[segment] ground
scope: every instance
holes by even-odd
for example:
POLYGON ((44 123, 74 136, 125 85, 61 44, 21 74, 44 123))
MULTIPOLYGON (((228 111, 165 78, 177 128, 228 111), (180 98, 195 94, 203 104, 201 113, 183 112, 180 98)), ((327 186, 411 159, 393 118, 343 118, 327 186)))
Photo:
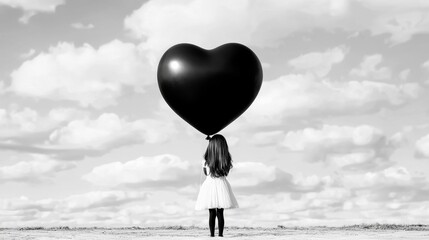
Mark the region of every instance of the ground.
MULTIPOLYGON (((291 228, 280 226, 273 228, 253 228, 233 227, 225 228, 224 235, 224 239, 235 239, 239 240, 252 239, 268 239, 308 240, 327 239, 332 240, 345 239, 350 240, 357 239, 362 240, 371 239, 375 240, 414 239, 425 240, 429 239, 429 225, 355 225, 357 226, 339 227, 297 227, 291 228)), ((140 239, 166 240, 169 239, 212 239, 207 228, 174 226, 172 227, 142 228, 141 227, 119 228, 71 228, 67 227, 47 228, 38 227, 34 228, 6 228, 0 229, 0 240, 15 240, 13 239, 36 240, 71 239, 87 240, 140 239)))

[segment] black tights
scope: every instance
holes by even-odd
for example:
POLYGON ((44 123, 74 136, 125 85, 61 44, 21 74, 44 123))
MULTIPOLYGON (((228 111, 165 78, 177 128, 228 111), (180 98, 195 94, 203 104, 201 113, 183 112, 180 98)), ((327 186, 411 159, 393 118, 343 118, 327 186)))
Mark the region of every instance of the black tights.
POLYGON ((219 236, 223 236, 224 223, 223 208, 211 208, 213 209, 209 209, 209 223, 210 233, 213 238, 214 236, 215 226, 215 222, 216 216, 218 219, 218 224, 219 232, 219 236))

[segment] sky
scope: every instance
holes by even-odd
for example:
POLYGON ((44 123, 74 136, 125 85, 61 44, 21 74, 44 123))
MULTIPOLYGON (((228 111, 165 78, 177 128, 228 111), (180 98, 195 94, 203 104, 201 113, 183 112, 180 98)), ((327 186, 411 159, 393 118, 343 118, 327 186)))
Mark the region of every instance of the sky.
POLYGON ((200 164, 207 145, 206 137, 176 115, 163 100, 157 85, 156 70, 160 57, 170 47, 179 43, 191 43, 206 49, 212 49, 229 42, 238 42, 251 48, 262 63, 264 77, 259 95, 245 113, 220 132, 228 141, 234 165, 228 178, 241 208, 225 211, 226 226, 260 226, 264 227, 325 225, 336 226, 365 223, 429 224, 429 28, 429 2, 413 0, 293 0, 286 1, 228 0, 209 1, 205 0, 125 0, 0 0, 0 227, 45 226, 107 227, 184 225, 207 226, 208 212, 193 210, 202 179, 200 164))

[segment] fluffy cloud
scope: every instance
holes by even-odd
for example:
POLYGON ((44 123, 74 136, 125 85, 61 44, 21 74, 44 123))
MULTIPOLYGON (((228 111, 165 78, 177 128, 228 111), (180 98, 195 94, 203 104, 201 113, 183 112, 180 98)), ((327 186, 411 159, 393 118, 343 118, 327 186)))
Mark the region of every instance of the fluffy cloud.
MULTIPOLYGON (((95 185, 110 187, 130 187, 134 188, 145 187, 154 187, 159 190, 163 188, 175 188, 179 187, 184 194, 189 191, 194 192, 195 188, 187 189, 187 187, 196 185, 195 177, 201 169, 176 156, 167 154, 150 157, 143 157, 123 163, 121 162, 114 162, 95 167, 91 172, 83 176, 83 178, 95 185)), ((238 194, 246 193, 263 194, 277 192, 300 192, 319 191, 321 187, 326 183, 324 179, 313 176, 307 178, 301 177, 295 178, 290 174, 274 166, 270 166, 257 162, 240 162, 235 164, 229 177, 229 180, 238 194)))
POLYGON ((402 81, 407 81, 410 73, 412 71, 409 69, 406 69, 402 70, 399 74, 399 79, 404 80, 402 81))
MULTIPOLYGON (((429 72, 429 60, 425 62, 422 64, 422 66, 427 72, 429 72)), ((426 80, 425 83, 427 86, 429 84, 429 80, 426 80)))
MULTIPOLYGON (((409 188, 409 190, 413 190, 413 188, 427 188, 427 181, 424 177, 420 176, 413 176, 405 167, 397 166, 393 166, 388 168, 381 171, 375 172, 373 171, 362 174, 350 174, 344 175, 341 181, 343 185, 349 188, 362 190, 363 189, 386 189, 392 192, 397 191, 388 187, 393 186, 398 189, 409 188)), ((412 198, 412 195, 407 196, 412 198)))
POLYGON ((351 145, 359 147, 360 146, 376 145, 379 142, 383 140, 384 136, 381 130, 371 126, 363 125, 357 127, 325 125, 320 129, 307 128, 302 130, 288 132, 285 137, 282 145, 293 151, 300 151, 320 148, 327 149, 331 149, 341 153, 343 151, 341 146, 346 146, 346 148, 351 145))
POLYGON ((376 112, 384 108, 391 108, 401 106, 418 97, 422 88, 416 83, 408 83, 396 85, 379 82, 365 81, 353 81, 345 82, 321 81, 317 80, 311 73, 304 75, 286 75, 271 81, 264 82, 258 97, 249 109, 246 116, 253 125, 257 125, 268 126, 281 124, 290 119, 308 119, 309 116, 314 119, 322 116, 363 114, 376 112))
POLYGON ((16 199, 0 199, 1 226, 5 227, 30 226, 35 225, 40 226, 41 224, 45 226, 58 226, 59 223, 72 226, 76 225, 81 226, 87 226, 94 221, 97 225, 108 225, 102 222, 112 222, 111 218, 115 219, 113 222, 117 224, 124 223, 128 223, 129 219, 122 218, 129 218, 116 210, 119 208, 126 208, 129 204, 140 203, 147 198, 147 194, 142 192, 128 191, 129 192, 119 191, 95 191, 82 194, 72 195, 68 197, 60 199, 51 199, 31 200, 24 196, 16 199))
POLYGON ((44 135, 68 121, 85 116, 86 112, 70 108, 56 108, 49 111, 45 116, 41 116, 38 112, 30 108, 22 108, 12 107, 8 109, 0 109, 0 140, 6 141, 24 141, 28 142, 35 139, 33 138, 40 138, 40 135, 44 135))
POLYGON ((319 177, 314 175, 308 176, 299 175, 295 176, 273 165, 270 166, 260 162, 237 162, 234 166, 229 177, 228 178, 234 190, 238 194, 271 194, 279 192, 299 193, 310 192, 316 192, 321 191, 326 184, 329 183, 329 179, 323 177, 319 177))
POLYGON ((333 65, 342 62, 344 58, 346 53, 348 50, 344 47, 337 47, 335 48, 326 50, 325 52, 314 52, 305 54, 293 59, 288 62, 291 66, 297 70, 306 71, 304 72, 314 73, 318 77, 325 77, 330 71, 333 65))
MULTIPOLYGON (((429 71, 429 60, 425 62, 421 65, 428 73, 429 71)), ((425 83, 427 86, 429 84, 429 80, 426 80, 425 83)))
POLYGON ((239 187, 254 186, 259 184, 263 182, 270 182, 274 181, 276 177, 275 175, 276 167, 274 166, 268 166, 262 163, 256 162, 243 162, 241 163, 237 163, 233 171, 232 179, 234 183, 234 187, 239 187), (250 177, 254 175, 254 178, 250 177))
POLYGON ((19 95, 56 100, 67 100, 74 101, 85 107, 90 106, 100 108, 116 104, 116 100, 122 93, 124 87, 129 86, 137 90, 150 83, 146 64, 142 59, 135 45, 130 43, 124 43, 118 40, 115 40, 101 46, 97 50, 88 44, 76 48, 73 44, 67 43, 59 43, 56 47, 51 47, 47 53, 44 52, 31 59, 24 62, 19 68, 12 72, 11 76, 12 80, 9 90, 19 95))
POLYGON ((206 48, 212 48, 227 42, 240 42, 251 46, 262 47, 277 47, 283 39, 293 33, 301 32, 316 29, 334 30, 341 29, 352 32, 368 31, 375 35, 386 34, 390 43, 395 44, 407 41, 416 34, 428 32, 429 21, 427 17, 427 11, 429 4, 421 1, 379 1, 375 2, 367 0, 351 1, 325 0, 321 1, 309 0, 278 1, 272 0, 262 2, 245 0, 231 2, 226 0, 218 1, 150 1, 144 4, 125 19, 124 24, 135 36, 143 40, 143 48, 149 51, 149 55, 152 63, 156 63, 161 54, 170 46, 180 42, 192 42, 206 48))
POLYGON ((400 133, 396 134, 389 138, 380 129, 367 125, 363 125, 354 127, 346 126, 339 126, 325 125, 319 129, 308 128, 296 131, 291 131, 286 133, 281 145, 293 151, 305 151, 310 161, 324 161, 335 164, 345 170, 351 170, 355 171, 362 170, 368 170, 381 168, 385 168, 391 165, 390 156, 400 144, 402 140, 400 133))
POLYGON ((58 172, 67 170, 75 167, 75 163, 69 162, 61 162, 47 157, 42 155, 34 155, 29 158, 31 160, 21 161, 12 165, 4 166, 0 166, 0 182, 9 182, 13 181, 18 182, 27 182, 32 183, 49 180, 49 179, 53 178, 54 174, 58 172))
POLYGON ((115 207, 131 202, 144 200, 148 194, 141 192, 137 192, 111 191, 98 191, 82 194, 69 196, 57 207, 64 207, 65 210, 71 212, 76 212, 85 210, 89 209, 111 207, 115 207))
POLYGON ((145 186, 151 187, 168 186, 170 187, 185 186, 191 183, 194 179, 191 175, 191 166, 189 162, 183 160, 176 156, 167 154, 150 157, 143 157, 123 163, 121 162, 114 162, 95 167, 90 173, 86 174, 83 178, 95 185, 115 187, 121 185, 138 187, 145 186))
POLYGON ((38 132, 42 129, 49 129, 50 126, 45 121, 41 120, 39 115, 36 111, 29 108, 25 108, 20 111, 14 110, 0 109, 0 126, 2 130, 0 132, 3 139, 7 138, 7 139, 21 135, 31 133, 38 132))
POLYGON ((374 55, 366 56, 363 61, 360 65, 359 68, 352 69, 350 73, 351 75, 368 79, 379 80, 387 79, 391 78, 391 72, 390 68, 386 67, 382 67, 378 68, 378 66, 381 62, 383 58, 381 54, 376 54, 374 55))
POLYGON ((5 149, 22 152, 44 154, 57 159, 79 160, 87 156, 99 156, 119 147, 142 143, 158 143, 166 141, 176 134, 176 129, 173 122, 157 119, 142 119, 131 121, 125 118, 121 118, 117 115, 113 113, 103 113, 97 119, 92 119, 87 115, 82 115, 71 120, 69 116, 71 112, 67 109, 58 109, 50 112, 49 121, 62 124, 56 124, 54 130, 49 122, 43 122, 34 117, 29 119, 37 119, 32 121, 24 119, 23 124, 17 124, 19 121, 14 120, 15 125, 12 125, 9 121, 5 123, 5 130, 8 126, 27 127, 23 130, 10 129, 10 133, 5 132, 7 139, 0 143, 0 148, 5 149), (15 137, 15 142, 10 137, 13 133, 21 138, 15 137), (44 130, 44 124, 48 124, 44 130), (70 120, 67 122, 63 121, 66 119, 70 120))
POLYGON ((421 65, 424 67, 424 68, 429 69, 429 60, 425 62, 421 65))
POLYGON ((37 200, 30 199, 24 196, 19 198, 6 198, 0 199, 0 227, 56 226, 85 227, 92 226, 103 227, 158 226, 175 225, 179 222, 184 225, 206 225, 202 220, 207 218, 202 216, 204 212, 197 212, 193 210, 195 202, 194 195, 191 199, 170 191, 168 196, 165 192, 154 191, 150 193, 135 191, 121 191, 96 191, 79 194, 57 199, 49 198, 37 200), (194 217, 197 215, 201 215, 201 217, 194 217))
POLYGON ((248 21, 251 13, 247 12, 247 1, 235 1, 232 3, 228 1, 179 1, 165 1, 161 3, 152 1, 149 1, 125 19, 125 27, 130 30, 137 38, 146 39, 142 48, 148 51, 148 57, 154 67, 161 55, 168 47, 181 42, 191 42, 206 48, 213 48, 226 42, 243 42, 243 40, 250 40, 250 28, 252 22, 248 21), (244 33, 249 30, 249 34, 244 33))
POLYGON ((20 9, 24 11, 24 15, 18 20, 23 23, 28 23, 29 19, 36 14, 42 12, 48 13, 51 12, 55 12, 56 7, 65 3, 65 0, 0 0, 0 6, 2 5, 20 9))
POLYGON ((418 158, 429 158, 429 135, 425 135, 416 141, 415 146, 415 156, 418 158))
POLYGON ((364 173, 350 173, 330 176, 326 177, 324 188, 320 191, 297 193, 282 193, 262 195, 252 195, 240 199, 240 206, 244 209, 253 209, 245 214, 238 213, 230 217, 236 221, 244 224, 267 225, 296 225, 300 226, 307 225, 340 225, 382 222, 401 223, 428 222, 424 217, 428 215, 427 208, 421 208, 429 203, 429 181, 422 176, 414 175, 405 168, 400 166, 396 166, 379 171, 372 171, 364 173), (271 214, 276 214, 274 219, 271 214), (276 209, 275 213, 271 209, 276 209))
MULTIPOLYGON (((324 178, 323 188, 313 191, 296 192, 292 191, 278 192, 267 192, 263 194, 236 194, 241 208, 228 213, 230 225, 249 226, 306 225, 327 225, 371 223, 379 221, 397 223, 427 223, 427 208, 423 207, 428 202, 429 182, 423 177, 414 175, 403 167, 397 166, 378 171, 328 176, 324 178), (276 209, 275 214, 271 209, 276 209)), ((133 225, 156 226, 173 224, 179 221, 185 225, 206 226, 205 212, 195 212, 193 208, 195 203, 196 193, 185 197, 176 191, 162 191, 158 189, 149 194, 135 191, 98 191, 75 195, 59 199, 50 198, 37 200, 32 200, 25 197, 10 199, 0 199, 0 226, 5 227, 28 226, 58 226, 58 224, 73 226, 129 226, 133 225)), ((297 177, 295 182, 310 186, 316 184, 317 178, 310 176, 297 177)), ((267 172, 273 171, 271 166, 257 165, 267 172)), ((262 174, 260 179, 264 181, 273 179, 262 174)), ((251 174, 259 174, 254 170, 251 174)), ((235 186, 239 192, 241 187, 235 186)))
POLYGON ((257 132, 251 136, 250 141, 253 145, 261 146, 265 146, 274 145, 283 140, 284 136, 284 132, 281 130, 275 130, 273 131, 267 131, 257 132))
POLYGON ((349 200, 350 208, 369 210, 373 211, 366 211, 368 219, 376 217, 373 212, 380 212, 388 218, 395 218, 395 215, 390 213, 392 209, 398 212, 399 215, 405 216, 409 215, 408 210, 413 208, 419 205, 423 202, 429 202, 429 184, 426 178, 423 176, 415 174, 414 175, 405 168, 401 166, 394 166, 378 172, 369 172, 362 174, 348 174, 340 178, 337 183, 350 189, 355 197, 349 200))
POLYGON ((259 162, 241 162, 236 164, 232 170, 231 175, 229 178, 232 186, 238 194, 250 194, 248 193, 257 194, 263 194, 279 192, 304 192, 319 191, 326 182, 324 179, 315 176, 305 177, 299 177, 295 178, 292 174, 286 172, 274 166, 269 166, 259 162))
POLYGON ((105 150, 111 148, 133 143, 145 142, 152 143, 162 142, 168 140, 175 131, 174 126, 168 122, 152 119, 142 119, 131 122, 113 113, 103 113, 98 118, 93 120, 88 118, 71 121, 65 126, 56 130, 50 135, 49 140, 50 145, 56 146, 60 146, 64 148, 87 148, 99 150, 105 150))
POLYGON ((363 6, 371 9, 379 14, 374 20, 373 24, 370 28, 371 32, 376 35, 386 33, 390 34, 389 43, 396 44, 408 41, 413 36, 417 34, 428 33, 429 26, 428 13, 429 3, 416 0, 407 2, 399 1, 389 1, 387 0, 374 2, 370 0, 361 0, 360 2, 363 6))
POLYGON ((86 25, 82 23, 78 22, 74 23, 72 23, 71 26, 72 28, 79 29, 91 29, 95 27, 93 24, 86 24, 86 25))
POLYGON ((32 49, 29 50, 29 51, 22 54, 20 54, 20 58, 25 59, 27 59, 35 55, 33 54, 36 54, 36 50, 32 48, 32 49))
POLYGON ((347 190, 338 188, 331 188, 315 193, 294 194, 284 193, 273 195, 252 195, 246 198, 243 198, 240 203, 244 209, 252 209, 251 213, 243 214, 236 216, 234 220, 240 222, 244 225, 269 226, 276 226, 281 225, 296 226, 321 225, 322 220, 325 225, 330 221, 325 215, 335 213, 334 206, 342 201, 342 199, 348 198, 350 194, 347 190), (276 209, 275 213, 269 209, 276 209))

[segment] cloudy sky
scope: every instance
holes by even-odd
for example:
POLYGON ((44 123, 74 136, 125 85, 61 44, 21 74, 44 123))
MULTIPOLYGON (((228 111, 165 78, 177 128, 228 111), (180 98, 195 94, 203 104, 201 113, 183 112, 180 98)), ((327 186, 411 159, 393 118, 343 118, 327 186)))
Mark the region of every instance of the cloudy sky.
POLYGON ((207 211, 195 211, 194 206, 201 180, 200 163, 207 144, 205 137, 174 114, 163 100, 157 87, 156 68, 161 55, 173 44, 188 42, 210 50, 229 41, 245 44, 256 53, 263 65, 264 81, 259 95, 248 111, 222 131, 229 143, 234 166, 229 179, 241 208, 225 211, 227 226, 338 225, 361 223, 429 223, 429 24, 429 2, 413 0, 320 0, 260 1, 244 0, 228 1, 166 0, 162 1, 124 0, 0 0, 0 227, 33 226, 114 226, 207 225, 207 211))

